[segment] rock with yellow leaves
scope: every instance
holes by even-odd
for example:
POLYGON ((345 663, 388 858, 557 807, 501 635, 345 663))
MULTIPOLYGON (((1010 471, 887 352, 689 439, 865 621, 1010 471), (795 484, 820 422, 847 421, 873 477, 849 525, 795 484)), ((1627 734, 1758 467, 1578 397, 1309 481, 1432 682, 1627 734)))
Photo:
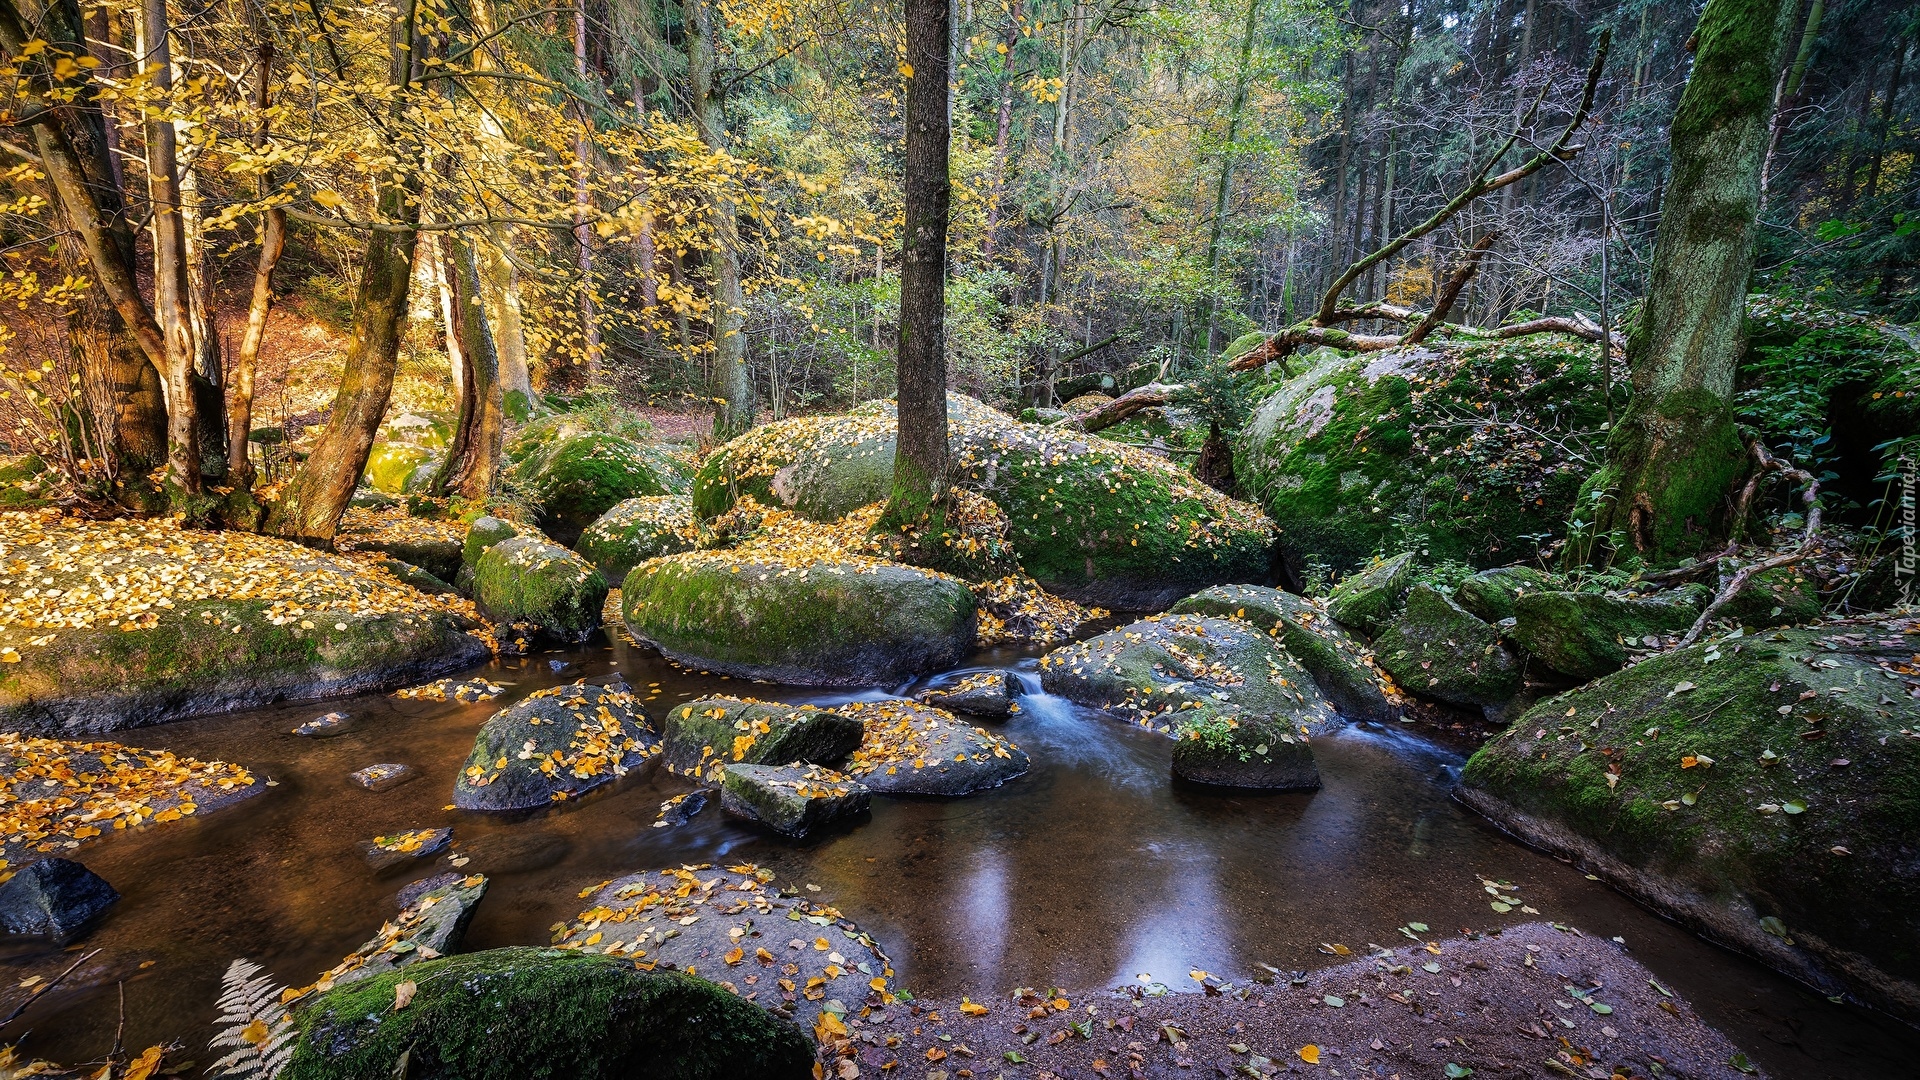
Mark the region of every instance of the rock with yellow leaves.
POLYGON ((618 588, 632 568, 652 558, 692 550, 697 538, 690 501, 686 495, 661 495, 628 499, 613 507, 587 527, 576 544, 576 549, 599 569, 613 587, 618 588))
POLYGON ((831 710, 719 696, 685 703, 672 710, 661 726, 664 765, 672 772, 718 784, 723 769, 730 764, 831 764, 843 760, 861 744, 863 730, 860 721, 831 710))
POLYGON ((605 686, 582 682, 546 688, 501 711, 482 726, 470 755, 455 784, 453 803, 464 810, 525 810, 573 799, 630 773, 660 754, 660 745, 642 705, 623 682, 605 686))
POLYGON ((1182 711, 1199 707, 1230 708, 1248 716, 1270 717, 1298 735, 1316 734, 1336 728, 1341 720, 1303 666, 1277 640, 1243 620, 1186 615, 1153 616, 1048 654, 1040 660, 1044 689, 1086 706, 1106 710, 1171 735, 1182 711))
POLYGON ((1006 672, 998 670, 971 673, 955 682, 922 691, 916 696, 919 700, 936 707, 987 719, 1006 719, 1013 711, 1013 698, 1006 672))
POLYGON ((864 739, 847 764, 845 772, 878 794, 960 796, 994 788, 1025 773, 1031 765, 1028 755, 1008 739, 963 722, 947 711, 900 698, 843 705, 835 710, 864 723, 864 739))
POLYGON ((871 796, 870 788, 824 766, 730 764, 725 766, 721 789, 721 807, 731 815, 760 823, 787 837, 798 839, 826 826, 867 812, 871 796))
POLYGON ((15 730, 64 734, 99 733, 210 712, 249 708, 277 700, 321 698, 403 684, 472 665, 488 655, 476 609, 456 596, 423 594, 383 570, 374 558, 331 554, 261 535, 183 529, 170 519, 85 521, 41 513, 0 513, 0 725, 15 730))
POLYGON ((323 991, 368 980, 456 951, 478 904, 487 891, 488 878, 475 874, 423 891, 398 916, 383 925, 379 933, 318 980, 312 989, 323 991))
POLYGON ((630 572, 622 591, 623 616, 629 630, 681 664, 718 673, 794 685, 883 685, 955 665, 975 646, 978 603, 964 581, 950 576, 868 557, 830 555, 823 558, 807 552, 729 550, 685 553, 649 561, 630 572))
POLYGON ((481 609, 497 622, 526 622, 538 626, 545 635, 564 642, 582 642, 599 631, 609 588, 605 578, 580 555, 535 536, 516 536, 485 549, 471 578, 474 597, 481 609))
POLYGON ((1226 585, 1209 588, 1175 603, 1170 613, 1243 619, 1279 639, 1289 654, 1308 670, 1322 694, 1346 719, 1380 721, 1393 719, 1399 711, 1388 698, 1382 673, 1373 666, 1369 647, 1330 618, 1324 603, 1271 588, 1248 585, 1226 585))

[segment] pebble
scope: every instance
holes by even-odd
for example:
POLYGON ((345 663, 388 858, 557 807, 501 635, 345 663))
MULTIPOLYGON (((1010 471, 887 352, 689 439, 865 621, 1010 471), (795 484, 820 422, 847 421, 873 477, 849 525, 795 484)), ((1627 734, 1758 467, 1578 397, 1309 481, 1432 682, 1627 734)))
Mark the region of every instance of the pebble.
POLYGON ((291 731, 295 735, 314 738, 326 738, 344 733, 348 715, 340 712, 331 712, 305 722, 291 731))
POLYGON ((410 765, 391 763, 381 763, 369 766, 351 774, 350 779, 360 786, 374 792, 384 792, 415 778, 419 773, 410 765))

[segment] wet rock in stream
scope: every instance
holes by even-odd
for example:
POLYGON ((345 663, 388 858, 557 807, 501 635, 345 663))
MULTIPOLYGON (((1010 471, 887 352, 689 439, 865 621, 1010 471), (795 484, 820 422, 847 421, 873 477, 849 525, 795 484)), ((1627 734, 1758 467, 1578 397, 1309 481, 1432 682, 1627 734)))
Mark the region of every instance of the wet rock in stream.
POLYGON ((28 866, 0 885, 0 925, 8 934, 49 936, 63 943, 72 939, 119 900, 119 894, 110 884, 78 862, 60 858, 48 858, 28 866))
POLYGON ((660 744, 650 728, 646 711, 623 681, 606 686, 581 682, 546 688, 495 714, 482 727, 454 787, 453 804, 461 809, 498 811, 533 809, 577 797, 620 778, 660 753, 660 744))
POLYGON ((685 703, 672 710, 662 725, 664 760, 667 768, 676 774, 718 783, 725 765, 732 763, 783 765, 792 763, 827 764, 842 760, 860 745, 863 733, 860 721, 831 710, 729 697, 712 697, 685 703))
POLYGON ((838 707, 841 714, 861 720, 865 728, 862 743, 849 760, 845 772, 877 794, 959 796, 994 788, 1025 773, 1030 766, 1029 756, 1009 740, 965 723, 945 711, 899 698, 875 702, 859 702, 838 707))
POLYGON ((346 713, 331 712, 304 722, 292 730, 293 735, 311 738, 328 738, 346 733, 349 718, 346 713))
POLYGON ((447 848, 452 839, 452 830, 447 828, 410 830, 377 836, 361 843, 361 849, 369 865, 376 873, 436 855, 447 848))
POLYGON ((349 778, 359 786, 376 793, 388 791, 416 778, 419 773, 412 766, 398 763, 378 763, 353 772, 349 778))
POLYGON ((398 916, 383 925, 379 933, 319 979, 311 988, 321 992, 375 977, 456 951, 476 908, 487 891, 487 877, 475 874, 422 891, 398 916))
POLYGON ((916 695, 917 699, 933 706, 985 719, 1005 720, 1013 711, 1013 697, 1005 671, 994 670, 972 674, 950 685, 925 690, 916 695))
POLYGON ((841 774, 819 766, 775 766, 732 764, 725 767, 721 790, 722 806, 729 814, 759 823, 789 838, 800 838, 823 827, 866 812, 870 804, 871 790, 841 774))

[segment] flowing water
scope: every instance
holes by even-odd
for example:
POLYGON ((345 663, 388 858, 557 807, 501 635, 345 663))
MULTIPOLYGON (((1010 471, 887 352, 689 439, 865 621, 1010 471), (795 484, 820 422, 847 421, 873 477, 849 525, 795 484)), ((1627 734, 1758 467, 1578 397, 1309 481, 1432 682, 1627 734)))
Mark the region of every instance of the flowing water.
MULTIPOLYGON (((495 662, 472 673, 510 685, 501 699, 473 704, 408 701, 381 695, 279 707, 123 732, 121 742, 244 763, 276 786, 235 808, 86 847, 76 854, 123 893, 122 903, 74 949, 100 949, 111 974, 88 985, 62 985, 7 1031, 28 1052, 60 1061, 98 1060, 109 1050, 121 1010, 114 982, 124 980, 125 1042, 133 1048, 175 1039, 203 1063, 222 972, 236 956, 254 959, 283 982, 304 985, 374 934, 406 882, 448 869, 446 855, 381 878, 368 870, 358 842, 402 829, 451 824, 463 870, 491 877, 464 947, 545 943, 552 925, 578 913, 581 890, 626 872, 692 863, 759 862, 793 889, 813 885, 892 953, 901 984, 919 993, 1001 994, 1017 986, 1098 989, 1149 978, 1187 989, 1192 968, 1244 980, 1268 964, 1287 972, 1337 961, 1321 944, 1394 944, 1404 923, 1426 922, 1435 935, 1541 917, 1625 943, 1631 952, 1778 1078, 1912 1076, 1920 1035, 1885 1018, 1827 1000, 1661 920, 1576 870, 1511 841, 1450 799, 1464 753, 1403 726, 1358 725, 1314 742, 1326 787, 1310 796, 1221 793, 1173 785, 1168 740, 1040 693, 1031 657, 993 652, 939 683, 985 666, 1010 669, 1031 694, 1001 730, 1033 757, 1032 771, 1001 789, 958 800, 875 799, 871 818, 800 845, 778 841, 708 808, 681 825, 654 827, 661 801, 692 787, 658 769, 552 811, 511 819, 447 810, 453 780, 480 724, 498 708, 543 685, 620 672, 642 693, 656 719, 681 700, 713 692, 827 704, 886 694, 788 690, 684 673, 645 649, 618 642, 495 662), (377 761, 412 764, 420 778, 378 795, 353 786, 347 774, 377 761), (1510 881, 1539 916, 1491 912, 1481 878, 1510 881), (333 709, 352 716, 348 733, 320 741, 290 735, 297 723, 333 709)), ((66 958, 51 946, 15 946, 0 974, 58 971, 66 958)))

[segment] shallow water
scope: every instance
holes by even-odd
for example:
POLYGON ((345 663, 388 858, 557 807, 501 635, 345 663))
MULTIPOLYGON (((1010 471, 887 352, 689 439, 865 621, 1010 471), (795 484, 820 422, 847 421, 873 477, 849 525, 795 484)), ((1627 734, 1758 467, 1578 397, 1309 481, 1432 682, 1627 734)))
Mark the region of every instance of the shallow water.
MULTIPOLYGON (((656 718, 679 701, 711 691, 825 704, 884 694, 788 690, 684 673, 643 648, 616 643, 493 663, 475 673, 510 685, 502 699, 474 704, 404 701, 381 695, 272 708, 125 732, 121 742, 246 763, 277 786, 236 808, 84 848, 76 854, 123 892, 123 902, 75 949, 100 949, 112 972, 92 985, 60 987, 7 1032, 29 1052, 68 1063, 100 1059, 111 1044, 119 1010, 113 981, 124 978, 127 1045, 177 1040, 203 1063, 221 975, 235 956, 263 963, 282 983, 305 984, 375 933, 404 883, 449 868, 445 856, 376 878, 356 847, 362 839, 407 828, 452 825, 463 870, 492 878, 464 947, 538 943, 581 908, 580 891, 622 873, 688 863, 760 862, 786 887, 814 886, 891 951, 901 984, 919 993, 1000 994, 1016 986, 1098 989, 1147 977, 1186 990, 1193 969, 1245 980, 1267 963, 1286 972, 1336 962, 1320 945, 1392 944, 1407 921, 1427 922, 1435 935, 1537 918, 1491 911, 1480 879, 1508 880, 1542 917, 1603 937, 1621 936, 1637 957, 1778 1078, 1913 1076, 1920 1034, 1871 1013, 1837 1005, 1668 924, 1570 867, 1514 843, 1450 799, 1463 754, 1402 726, 1359 725, 1314 742, 1326 787, 1310 796, 1221 793, 1172 785, 1166 739, 1037 693, 1000 729, 1033 757, 1032 771, 999 790, 953 801, 876 799, 871 818, 802 845, 785 844, 722 816, 714 804, 683 825, 654 828, 660 802, 692 786, 659 770, 556 809, 512 820, 444 809, 477 727, 498 708, 541 686, 618 671, 646 695, 656 718), (379 795, 352 786, 346 774, 377 761, 412 764, 421 778, 379 795), (348 733, 318 742, 290 735, 295 724, 332 709, 352 716, 348 733)), ((66 958, 51 947, 15 947, 0 977, 58 973, 66 958)), ((1037 692, 1031 658, 990 652, 975 665, 1008 668, 1037 692)))

